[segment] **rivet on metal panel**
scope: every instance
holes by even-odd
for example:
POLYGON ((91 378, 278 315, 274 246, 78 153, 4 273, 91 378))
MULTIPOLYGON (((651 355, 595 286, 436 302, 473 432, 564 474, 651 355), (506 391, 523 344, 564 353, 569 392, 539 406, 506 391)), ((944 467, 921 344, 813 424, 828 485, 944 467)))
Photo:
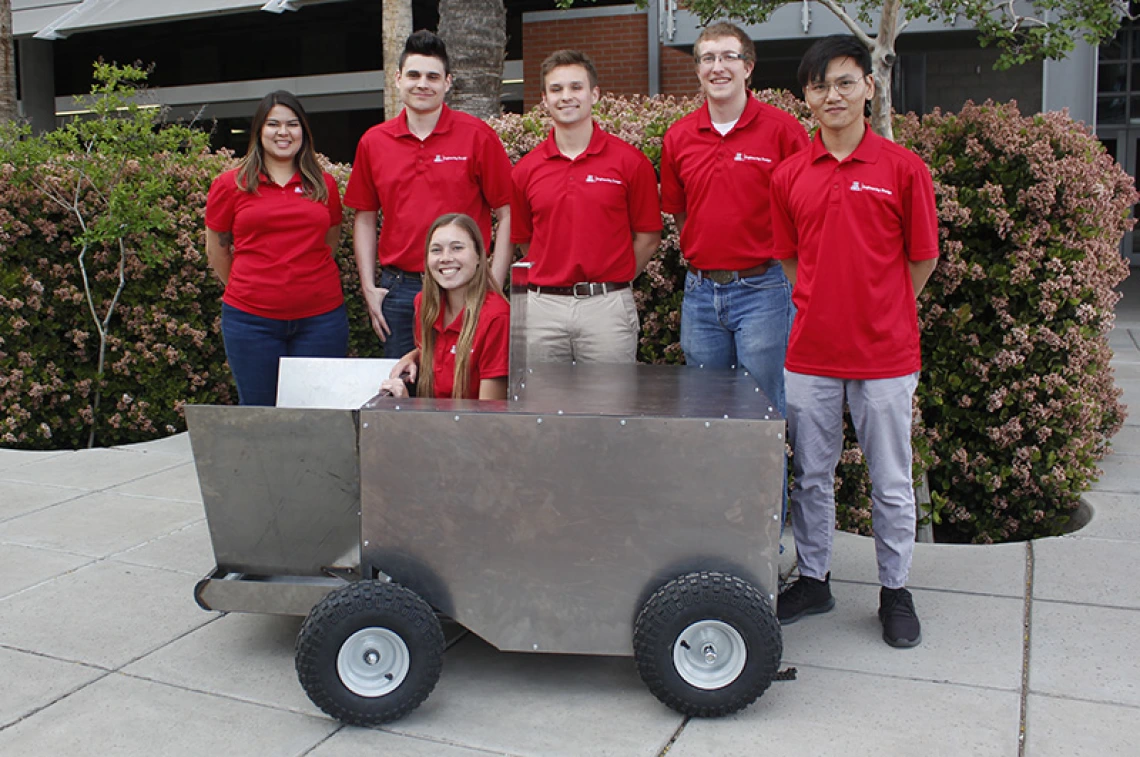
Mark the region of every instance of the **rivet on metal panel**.
POLYGON ((709 428, 711 424, 709 423, 711 422, 706 421, 704 425, 705 425, 706 428, 709 428))
POLYGON ((779 520, 779 515, 774 514, 773 516, 773 520, 779 520))
POLYGON ((564 411, 562 410, 558 410, 557 413, 559 415, 563 415, 564 413, 564 411))
POLYGON ((769 600, 771 601, 775 601, 775 596, 771 594, 769 596, 769 600))
POLYGON ((532 645, 533 650, 536 651, 539 649, 539 645, 536 643, 532 645))
POLYGON ((757 387, 753 390, 758 393, 761 390, 759 389, 761 388, 757 387))
POLYGON ((542 418, 538 418, 537 421, 538 424, 542 424, 543 420, 542 418))
POLYGON ((364 428, 368 428, 369 426, 369 425, 366 421, 363 425, 364 428))
POLYGON ((777 439, 783 439, 783 434, 781 433, 777 433, 777 439))
POLYGON ((744 371, 744 375, 747 376, 751 375, 750 374, 748 371, 744 371))
POLYGON ((773 412, 774 410, 774 408, 770 406, 769 405, 768 410, 769 412, 773 412))
POLYGON ((533 373, 533 369, 529 368, 527 369, 527 373, 533 373))
POLYGON ((460 416, 459 415, 455 415, 457 416, 454 416, 454 421, 458 422, 460 420, 460 416))
POLYGON ((729 419, 729 415, 727 414, 726 414, 722 417, 725 419, 729 419))
POLYGON ((514 401, 518 401, 519 398, 518 395, 514 395, 514 401))
POLYGON ((624 426, 626 425, 626 421, 627 420, 623 419, 620 421, 620 425, 624 426))
POLYGON ((394 409, 398 411, 402 408, 398 405, 396 405, 394 409))
POLYGON ((770 416, 766 414, 765 413, 764 418, 765 420, 769 420, 770 418, 770 416))
POLYGON ((520 384, 520 388, 525 388, 526 384, 525 382, 521 382, 520 384))
POLYGON ((367 540, 366 540, 363 542, 364 546, 369 546, 370 542, 367 540))
POLYGON ((734 364, 730 366, 732 370, 734 370, 738 367, 736 366, 738 365, 734 364))

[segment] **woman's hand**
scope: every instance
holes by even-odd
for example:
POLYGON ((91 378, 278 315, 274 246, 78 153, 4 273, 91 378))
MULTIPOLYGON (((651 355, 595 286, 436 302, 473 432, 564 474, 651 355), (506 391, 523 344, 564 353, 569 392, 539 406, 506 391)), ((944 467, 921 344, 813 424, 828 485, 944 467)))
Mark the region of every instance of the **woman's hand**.
POLYGON ((398 398, 409 397, 407 387, 403 380, 396 378, 384 379, 380 386, 380 392, 389 394, 391 396, 398 398))
POLYGON ((392 379, 402 379, 409 383, 416 383, 418 374, 418 365, 421 353, 418 347, 401 357, 388 376, 392 379))

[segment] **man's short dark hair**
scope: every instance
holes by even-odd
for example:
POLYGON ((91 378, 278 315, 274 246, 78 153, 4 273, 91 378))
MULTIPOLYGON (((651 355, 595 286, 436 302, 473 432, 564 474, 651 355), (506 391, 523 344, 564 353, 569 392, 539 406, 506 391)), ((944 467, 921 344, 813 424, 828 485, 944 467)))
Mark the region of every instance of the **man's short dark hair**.
POLYGON ((583 67, 588 75, 588 80, 591 88, 598 88, 598 78, 595 66, 589 56, 577 50, 563 49, 552 53, 542 62, 540 70, 540 83, 544 93, 546 79, 552 70, 558 67, 575 65, 583 67))
POLYGON ((798 70, 798 79, 801 89, 806 88, 810 83, 824 81, 828 66, 832 60, 839 58, 852 58, 862 69, 865 76, 872 74, 872 60, 870 50, 853 35, 838 34, 819 39, 805 52, 798 70))
POLYGON ((439 36, 428 30, 422 29, 412 33, 407 39, 402 53, 399 60, 399 69, 403 70, 406 59, 412 55, 418 55, 437 58, 443 63, 445 76, 450 74, 450 64, 445 44, 439 36))

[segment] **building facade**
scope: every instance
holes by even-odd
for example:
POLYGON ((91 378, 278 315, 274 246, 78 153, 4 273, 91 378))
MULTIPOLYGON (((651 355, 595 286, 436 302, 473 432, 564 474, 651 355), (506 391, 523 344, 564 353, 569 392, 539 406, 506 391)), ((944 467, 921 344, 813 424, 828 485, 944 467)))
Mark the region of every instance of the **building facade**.
MULTIPOLYGON (((320 141, 318 148, 335 160, 350 161, 357 139, 368 127, 384 118, 380 3, 371 0, 12 0, 22 112, 40 129, 83 111, 74 98, 90 90, 91 61, 99 59, 154 65, 150 83, 174 117, 212 125, 215 146, 244 151, 254 105, 269 90, 287 88, 303 98, 320 141)), ((958 109, 967 100, 1017 100, 1024 113, 1067 108, 1074 118, 1088 123, 1134 177, 1140 150, 1140 25, 1127 20, 1118 35, 1098 49, 1083 43, 1065 60, 1029 64, 998 72, 993 69, 996 53, 978 46, 975 33, 963 21, 943 23, 912 22, 900 37, 893 96, 897 110, 921 112, 958 109)), ((695 16, 678 8, 677 0, 654 0, 643 10, 625 0, 599 0, 566 10, 556 9, 554 0, 506 0, 508 37, 503 93, 503 108, 518 112, 539 102, 539 63, 553 49, 576 46, 597 61, 602 90, 619 94, 693 95, 699 90, 690 53, 700 27, 695 16)), ((831 13, 817 3, 792 1, 776 11, 767 23, 746 28, 759 49, 752 86, 796 89, 795 72, 801 54, 816 37, 847 31, 831 13)), ((414 28, 434 28, 439 20, 437 2, 412 0, 414 28)), ((1130 237, 1124 247, 1132 262, 1139 260, 1130 237)))

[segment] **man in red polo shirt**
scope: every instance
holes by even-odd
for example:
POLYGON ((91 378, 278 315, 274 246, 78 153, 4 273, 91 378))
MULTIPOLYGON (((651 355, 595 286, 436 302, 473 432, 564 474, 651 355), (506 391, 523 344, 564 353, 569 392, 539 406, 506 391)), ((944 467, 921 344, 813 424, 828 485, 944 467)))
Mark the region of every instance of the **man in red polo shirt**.
POLYGON ((675 123, 666 133, 662 147, 661 186, 663 211, 672 214, 681 234, 681 248, 688 265, 682 309, 680 342, 688 364, 720 368, 741 367, 750 373, 782 414, 784 410, 783 362, 793 315, 789 285, 780 267, 772 260, 769 215, 769 186, 771 174, 782 161, 807 145, 807 133, 793 116, 757 100, 747 88, 755 63, 755 48, 750 38, 738 27, 721 21, 704 28, 694 47, 696 71, 707 101, 700 108, 675 123))
POLYGON ((772 179, 773 256, 780 259, 793 285, 797 311, 786 358, 787 415, 796 477, 790 503, 801 578, 779 596, 777 613, 781 623, 792 623, 805 615, 826 612, 835 605, 828 584, 835 514, 834 474, 843 444, 843 416, 845 399, 870 472, 876 551, 881 588, 879 614, 885 642, 896 647, 913 647, 921 641, 920 624, 906 583, 913 553, 916 521, 912 476, 911 426, 912 402, 921 364, 916 299, 934 269, 938 252, 937 215, 931 173, 917 155, 871 132, 863 116, 875 88, 869 50, 854 37, 839 35, 818 40, 806 53, 799 69, 799 82, 820 127, 810 147, 779 166, 772 179))
POLYGON ((600 96, 594 64, 585 54, 560 49, 542 63, 543 103, 555 124, 550 136, 514 166, 511 237, 531 263, 527 309, 528 359, 537 362, 568 362, 573 360, 613 363, 636 363, 640 323, 629 283, 642 271, 660 242, 662 225, 655 172, 647 158, 638 149, 603 131, 592 119, 592 108, 600 96))
POLYGON ((467 214, 478 222, 485 239, 491 239, 491 215, 499 221, 493 247, 492 276, 502 285, 513 256, 510 241, 510 161, 495 131, 477 118, 449 109, 442 101, 452 82, 445 43, 436 35, 423 29, 409 36, 400 60, 398 87, 404 107, 400 114, 372 128, 361 138, 343 202, 357 211, 354 224, 354 249, 361 287, 374 331, 385 344, 385 355, 399 358, 413 349, 414 298, 421 288, 427 230, 439 216, 454 212, 467 214), (383 218, 378 241, 377 227, 380 214, 383 218), (376 278, 377 259, 381 267, 380 279, 376 278))

